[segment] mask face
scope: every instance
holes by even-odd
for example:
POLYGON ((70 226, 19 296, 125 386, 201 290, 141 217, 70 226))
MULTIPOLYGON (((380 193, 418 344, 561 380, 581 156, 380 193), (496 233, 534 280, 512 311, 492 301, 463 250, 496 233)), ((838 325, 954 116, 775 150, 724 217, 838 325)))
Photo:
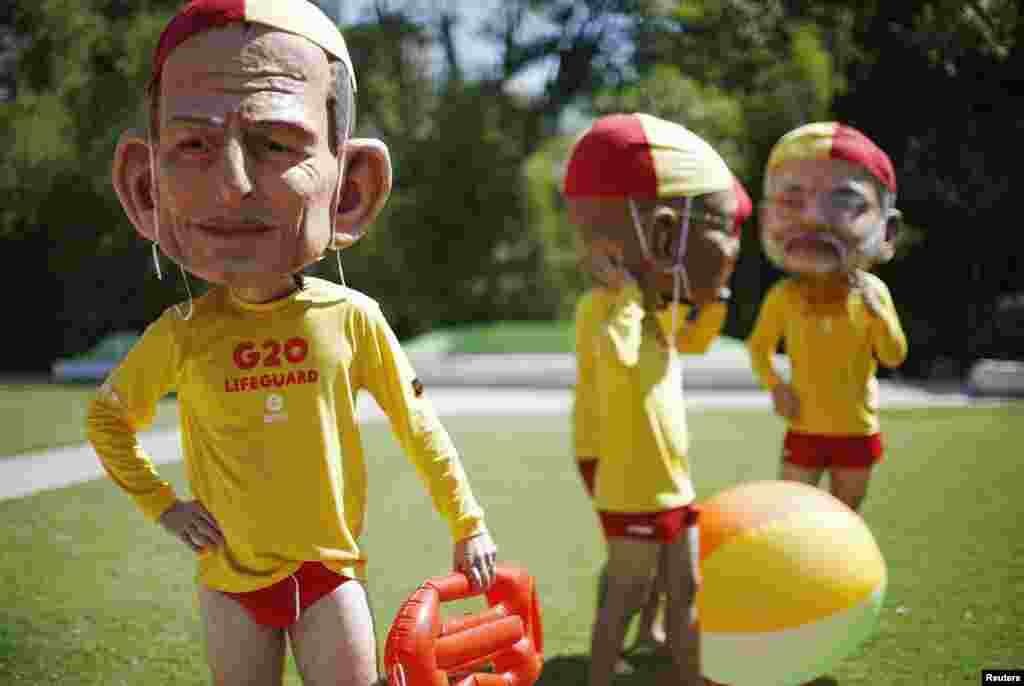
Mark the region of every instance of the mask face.
POLYGON ((698 196, 651 199, 616 197, 567 197, 567 207, 571 221, 578 228, 582 254, 590 254, 599 245, 603 254, 611 255, 637 278, 644 273, 652 273, 659 291, 666 294, 673 292, 677 286, 677 275, 682 277, 685 296, 693 302, 713 301, 730 278, 738 256, 740 241, 735 229, 738 200, 733 189, 698 196))
POLYGON ((210 282, 236 287, 251 286, 297 272, 323 255, 332 237, 342 164, 330 144, 326 102, 331 83, 329 66, 323 50, 301 37, 256 25, 234 24, 195 35, 174 50, 166 63, 161 81, 159 141, 151 141, 157 188, 158 239, 164 252, 188 271, 210 282))
POLYGON ((659 283, 659 290, 666 293, 676 289, 672 274, 678 274, 684 288, 682 295, 694 302, 705 302, 713 300, 732 274, 739 251, 740 241, 735 229, 738 200, 734 189, 690 197, 679 197, 654 200, 636 200, 632 202, 632 218, 638 241, 659 283))
POLYGON ((761 211, 761 238, 765 253, 777 267, 791 273, 825 274, 863 266, 879 256, 885 237, 885 219, 877 184, 868 174, 856 166, 841 160, 792 160, 775 167, 766 181, 766 198, 761 211))

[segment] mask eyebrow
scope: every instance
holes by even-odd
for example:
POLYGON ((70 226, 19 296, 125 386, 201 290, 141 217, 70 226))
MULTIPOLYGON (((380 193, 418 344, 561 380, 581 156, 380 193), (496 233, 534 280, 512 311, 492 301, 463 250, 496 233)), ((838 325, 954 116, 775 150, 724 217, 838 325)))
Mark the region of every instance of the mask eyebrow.
MULTIPOLYGON (((269 117, 243 121, 244 129, 252 130, 261 135, 284 131, 289 135, 301 138, 304 143, 313 143, 317 138, 317 133, 305 122, 294 118, 269 117)), ((163 125, 168 128, 174 127, 191 128, 222 128, 225 124, 225 118, 215 116, 182 114, 173 116, 163 125)))
POLYGON ((800 191, 805 187, 800 180, 789 176, 769 176, 766 180, 765 186, 767 191, 772 192, 785 192, 800 191))
POLYGON ((855 194, 866 197, 870 195, 870 181, 855 179, 846 179, 835 186, 832 190, 833 193, 842 193, 855 194))
POLYGON ((317 133, 305 122, 292 119, 270 118, 252 120, 247 125, 260 135, 265 135, 280 132, 301 138, 304 143, 311 143, 316 141, 318 137, 317 133))
POLYGON ((171 117, 164 126, 204 127, 219 127, 224 125, 225 120, 219 117, 192 115, 181 114, 171 117))

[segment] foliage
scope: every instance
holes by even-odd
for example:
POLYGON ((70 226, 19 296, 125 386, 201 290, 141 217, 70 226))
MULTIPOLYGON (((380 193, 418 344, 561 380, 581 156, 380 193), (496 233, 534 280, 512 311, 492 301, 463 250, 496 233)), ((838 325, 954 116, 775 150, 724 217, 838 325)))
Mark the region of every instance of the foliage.
MULTIPOLYGON (((720 0, 510 0, 492 3, 476 36, 495 56, 487 68, 473 70, 454 30, 468 21, 464 4, 379 0, 345 33, 360 75, 358 134, 383 138, 391 149, 397 177, 393 198, 369 237, 343 255, 350 283, 380 299, 403 337, 446 325, 504 319, 564 318, 584 281, 576 268, 574 239, 559 206, 560 167, 571 137, 586 118, 616 110, 643 110, 682 122, 715 144, 756 200, 767 150, 782 133, 810 119, 841 119, 865 131, 889 152, 898 167, 899 201, 912 231, 897 261, 878 270, 893 290, 912 343, 907 373, 926 375, 935 359, 952 358, 961 369, 985 350, 1019 351, 1014 326, 984 327, 1004 294, 1024 291, 1018 254, 990 240, 970 240, 964 228, 983 227, 997 240, 1010 212, 1017 162, 1012 144, 1024 126, 1011 105, 1022 71, 1020 6, 1012 0, 916 0, 907 3, 720 0), (523 92, 520 84, 528 74, 544 74, 537 90, 523 92)), ((43 370, 55 357, 81 352, 112 329, 140 329, 162 309, 185 296, 179 276, 157 283, 145 246, 124 217, 109 183, 110 162, 118 133, 139 121, 139 102, 155 38, 177 0, 17 0, 0 8, 0 189, 0 245, 13 263, 33 264, 50 276, 33 282, 34 303, 21 318, 37 340, 3 357, 11 367, 43 370)), ((752 219, 734 279, 728 334, 745 336, 764 292, 778 275, 763 258, 752 219)), ((332 259, 312 269, 333 277, 332 259)))
POLYGON ((0 237, 7 256, 14 264, 41 265, 51 277, 33 281, 33 300, 41 306, 23 308, 21 324, 38 335, 31 345, 6 358, 28 369, 46 366, 58 355, 82 351, 113 328, 141 328, 162 305, 144 258, 146 252, 123 215, 109 183, 110 162, 119 131, 136 122, 139 90, 124 85, 144 83, 151 47, 172 3, 72 2, 68 0, 48 0, 39 3, 19 2, 7 18, 22 47, 16 59, 16 98, 0 104, 0 155, 7 161, 0 172, 0 194, 11 199, 0 212, 0 237))
POLYGON ((945 357, 954 360, 954 371, 962 373, 973 358, 994 352, 1019 357, 1022 346, 1014 327, 991 327, 1001 296, 1024 291, 1024 276, 1018 251, 1004 249, 1004 227, 1017 208, 1011 187, 1020 163, 1008 142, 1022 137, 1024 126, 1011 103, 1020 96, 1019 76, 1024 65, 1024 30, 1019 3, 1006 0, 943 2, 871 3, 862 6, 857 41, 874 49, 849 76, 849 92, 835 103, 835 113, 871 133, 893 155, 900 184, 899 203, 909 221, 922 230, 922 240, 903 260, 880 270, 905 308, 911 356, 905 369, 914 375, 925 374, 945 357), (911 91, 914 97, 898 96, 911 91))

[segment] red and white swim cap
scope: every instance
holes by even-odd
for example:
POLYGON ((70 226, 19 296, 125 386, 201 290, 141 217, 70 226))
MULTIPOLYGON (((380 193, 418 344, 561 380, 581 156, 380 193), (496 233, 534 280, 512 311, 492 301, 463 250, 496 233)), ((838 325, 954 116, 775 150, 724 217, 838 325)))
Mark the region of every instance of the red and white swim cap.
POLYGON ((261 24, 305 37, 322 48, 331 56, 343 62, 350 76, 352 91, 356 89, 355 74, 346 44, 338 27, 314 4, 305 0, 192 0, 175 14, 161 34, 154 56, 150 84, 150 88, 159 80, 164 64, 173 50, 189 38, 208 29, 236 22, 248 22, 261 24))
POLYGON ((707 142, 681 125, 646 114, 609 114, 600 118, 578 138, 573 147, 564 181, 564 192, 567 197, 634 197, 647 198, 690 197, 733 188, 734 178, 724 161, 707 142))

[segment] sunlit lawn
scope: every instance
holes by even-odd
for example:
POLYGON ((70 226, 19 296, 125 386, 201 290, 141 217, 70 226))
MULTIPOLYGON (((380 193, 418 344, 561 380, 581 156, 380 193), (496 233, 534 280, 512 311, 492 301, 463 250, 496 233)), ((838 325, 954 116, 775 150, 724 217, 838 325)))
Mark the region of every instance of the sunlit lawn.
MULTIPOLYGON (((85 439, 84 425, 89 401, 96 390, 96 386, 89 384, 0 384, 0 458, 62 445, 82 443, 85 439)), ((169 426, 177 423, 176 403, 171 398, 160 403, 154 423, 159 426, 169 426)))
MULTIPOLYGON (((1019 456, 1024 434, 1022 405, 993 408, 894 411, 883 414, 890 456, 876 477, 864 511, 889 564, 890 582, 879 632, 829 675, 840 684, 977 684, 981 668, 1020 668, 1024 663, 1020 625, 1024 624, 1024 474, 1019 456)), ((108 480, 100 480, 0 504, 0 684, 78 685, 207 684, 200 640, 189 555, 182 546, 144 519, 108 480)), ((504 559, 521 562, 537 577, 543 607, 547 660, 541 684, 583 684, 594 608, 594 577, 603 557, 601 537, 573 466, 566 417, 453 418, 448 421, 504 559)), ((445 528, 430 508, 424 487, 382 423, 367 427, 363 436, 371 461, 371 504, 365 543, 370 555, 371 596, 381 641, 401 601, 425 578, 447 571, 451 556, 445 528)), ((700 494, 707 495, 740 480, 774 476, 782 426, 762 411, 712 411, 692 413, 693 451, 700 494)), ((651 674, 642 669, 622 684, 649 684, 651 674)), ((161 468, 174 483, 182 485, 180 464, 161 468)), ((292 670, 287 683, 299 684, 292 670)))

